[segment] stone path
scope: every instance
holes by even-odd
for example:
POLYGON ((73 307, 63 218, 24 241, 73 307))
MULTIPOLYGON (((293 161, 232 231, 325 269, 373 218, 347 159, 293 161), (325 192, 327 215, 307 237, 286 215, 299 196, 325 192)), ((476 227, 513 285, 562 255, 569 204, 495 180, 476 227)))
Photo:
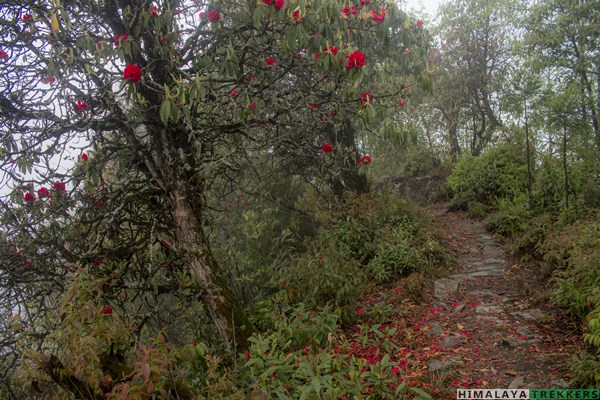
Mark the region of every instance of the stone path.
POLYGON ((466 378, 460 381, 461 387, 508 388, 540 388, 568 386, 567 358, 579 350, 575 342, 564 335, 554 316, 552 306, 534 301, 530 295, 532 289, 524 266, 513 264, 503 249, 481 224, 458 214, 437 209, 431 211, 447 226, 450 233, 449 239, 456 251, 458 266, 452 275, 436 280, 434 284, 432 308, 436 313, 430 324, 429 337, 438 340, 446 355, 428 362, 428 370, 435 374, 452 374, 466 378))

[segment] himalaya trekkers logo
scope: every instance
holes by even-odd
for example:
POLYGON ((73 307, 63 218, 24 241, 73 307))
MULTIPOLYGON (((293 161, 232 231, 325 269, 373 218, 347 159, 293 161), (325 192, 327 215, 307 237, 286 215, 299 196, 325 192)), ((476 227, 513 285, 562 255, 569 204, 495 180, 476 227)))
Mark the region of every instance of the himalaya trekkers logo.
POLYGON ((595 400, 600 399, 600 389, 457 389, 456 399, 463 399, 467 400, 476 399, 496 400, 505 399, 529 399, 552 400, 567 400, 571 399, 582 400, 595 400))

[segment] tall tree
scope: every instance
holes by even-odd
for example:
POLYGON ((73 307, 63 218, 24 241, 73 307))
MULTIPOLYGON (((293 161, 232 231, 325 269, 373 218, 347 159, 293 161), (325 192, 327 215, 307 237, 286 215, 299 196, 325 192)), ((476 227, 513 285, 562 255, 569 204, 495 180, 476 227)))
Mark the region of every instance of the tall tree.
POLYGON ((600 41, 597 34, 600 26, 600 6, 597 1, 561 0, 552 0, 538 3, 533 8, 527 30, 527 41, 530 49, 535 58, 537 67, 550 70, 553 75, 559 78, 557 83, 561 81, 564 88, 568 87, 573 80, 580 88, 580 111, 593 129, 595 145, 600 149, 600 41))
POLYGON ((505 81, 512 73, 513 63, 511 41, 518 33, 517 15, 520 11, 520 2, 467 0, 449 2, 440 8, 439 38, 441 42, 437 58, 435 71, 437 90, 432 102, 445 122, 450 146, 450 151, 453 158, 461 152, 461 136, 466 138, 471 154, 478 155, 492 139, 495 132, 502 124, 502 100, 506 86, 505 81))

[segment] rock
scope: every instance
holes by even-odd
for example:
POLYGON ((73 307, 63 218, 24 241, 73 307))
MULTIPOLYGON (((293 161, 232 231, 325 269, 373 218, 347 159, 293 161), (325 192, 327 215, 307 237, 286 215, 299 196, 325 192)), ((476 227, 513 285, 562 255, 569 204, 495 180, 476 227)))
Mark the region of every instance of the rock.
POLYGON ((458 281, 450 278, 442 278, 444 279, 439 279, 435 281, 434 286, 434 297, 438 298, 445 297, 449 293, 454 292, 458 290, 458 281))
POLYGON ((555 379, 550 382, 552 386, 552 387, 561 388, 568 388, 569 386, 568 382, 561 378, 557 379, 555 379))
POLYGON ((445 362, 434 360, 432 361, 428 361, 427 363, 428 371, 433 373, 434 372, 450 369, 453 367, 456 362, 453 360, 445 361, 445 362))
POLYGON ((520 346, 529 346, 533 344, 537 343, 541 341, 541 339, 537 338, 532 338, 530 339, 503 339, 501 343, 502 343, 503 346, 511 347, 512 348, 516 348, 520 346))
POLYGON ((427 335, 429 336, 427 337, 438 337, 442 335, 444 331, 443 327, 439 323, 435 322, 430 325, 430 329, 427 335))
POLYGON ((503 312, 503 308, 499 306, 477 306, 475 312, 478 314, 496 313, 500 313, 503 312))
POLYGON ((440 348, 444 351, 446 351, 462 343, 462 338, 459 336, 448 336, 444 338, 440 344, 440 348))
POLYGON ((461 304, 455 307, 453 312, 456 313, 460 313, 465 307, 465 305, 463 304, 461 304))
POLYGON ((516 389, 524 385, 524 377, 522 376, 518 376, 511 382, 508 388, 511 389, 516 389))

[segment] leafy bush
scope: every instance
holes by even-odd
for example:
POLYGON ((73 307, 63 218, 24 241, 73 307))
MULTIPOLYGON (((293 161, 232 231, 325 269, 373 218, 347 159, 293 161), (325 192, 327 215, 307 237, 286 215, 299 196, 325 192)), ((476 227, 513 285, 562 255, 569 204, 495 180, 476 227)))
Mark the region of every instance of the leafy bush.
POLYGON ((517 148, 506 145, 488 149, 479 157, 466 156, 461 159, 448 179, 449 185, 456 198, 453 203, 454 207, 460 209, 467 209, 469 203, 475 201, 487 203, 498 198, 511 198, 525 191, 527 187, 527 170, 522 151, 517 148))
POLYGON ((434 153, 430 147, 418 146, 411 148, 403 154, 398 173, 401 176, 412 177, 426 174, 433 171, 441 166, 441 161, 438 156, 434 153))
POLYGON ((508 237, 512 237, 524 230, 530 219, 530 213, 526 205, 526 200, 525 196, 519 196, 512 200, 510 200, 499 198, 496 202, 496 210, 489 216, 484 221, 486 229, 491 231, 508 237))
POLYGON ((400 276, 404 276, 413 271, 422 267, 424 261, 419 253, 418 248, 412 243, 414 239, 409 229, 406 226, 400 225, 391 229, 388 236, 389 240, 382 240, 376 255, 369 263, 367 267, 368 274, 375 279, 376 282, 381 283, 388 282, 400 276))

